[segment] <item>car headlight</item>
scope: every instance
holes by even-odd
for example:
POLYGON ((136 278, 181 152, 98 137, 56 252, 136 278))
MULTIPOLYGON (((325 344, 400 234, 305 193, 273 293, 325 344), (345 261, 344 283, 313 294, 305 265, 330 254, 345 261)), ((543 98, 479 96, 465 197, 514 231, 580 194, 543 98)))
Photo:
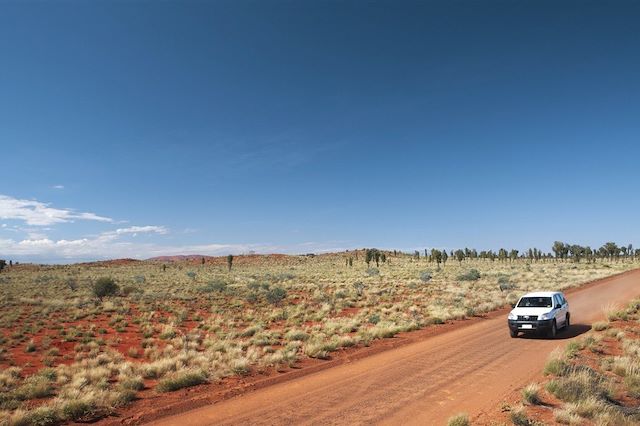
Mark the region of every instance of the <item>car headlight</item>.
POLYGON ((508 319, 511 320, 515 320, 517 319, 517 315, 512 312, 510 312, 508 316, 508 319))
POLYGON ((541 320, 548 320, 553 318, 553 312, 548 312, 550 313, 542 314, 540 317, 541 320))

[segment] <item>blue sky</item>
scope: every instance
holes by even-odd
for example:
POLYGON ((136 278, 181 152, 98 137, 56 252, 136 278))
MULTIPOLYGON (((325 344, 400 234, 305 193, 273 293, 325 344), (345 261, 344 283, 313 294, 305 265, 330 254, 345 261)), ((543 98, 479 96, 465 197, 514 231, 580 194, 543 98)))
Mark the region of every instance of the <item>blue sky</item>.
POLYGON ((640 71, 640 2, 445 1, 439 2, 220 1, 210 2, 95 1, 36 2, 0 1, 0 149, 0 257, 47 262, 63 262, 114 257, 146 257, 174 253, 311 252, 370 246, 410 250, 428 247, 525 248, 534 246, 547 250, 556 239, 598 246, 608 240, 639 245, 640 71))

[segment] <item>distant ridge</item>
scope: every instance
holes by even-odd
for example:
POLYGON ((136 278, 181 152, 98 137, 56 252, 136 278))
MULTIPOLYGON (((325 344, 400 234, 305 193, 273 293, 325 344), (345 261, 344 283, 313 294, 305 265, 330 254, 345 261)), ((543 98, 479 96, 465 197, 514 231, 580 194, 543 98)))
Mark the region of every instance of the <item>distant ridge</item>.
MULTIPOLYGON (((223 260, 226 262, 227 255, 216 256, 200 255, 195 254, 193 255, 170 255, 153 257, 145 260, 149 261, 164 262, 196 261, 200 261, 204 258, 207 263, 211 262, 215 263, 223 260)), ((242 259, 263 258, 280 259, 297 255, 277 254, 252 254, 242 254, 234 255, 235 258, 242 259)))
POLYGON ((106 266, 115 265, 125 265, 127 264, 140 262, 142 261, 138 259, 128 258, 122 258, 118 259, 102 260, 97 261, 83 262, 77 264, 79 265, 98 266, 102 265, 106 266))

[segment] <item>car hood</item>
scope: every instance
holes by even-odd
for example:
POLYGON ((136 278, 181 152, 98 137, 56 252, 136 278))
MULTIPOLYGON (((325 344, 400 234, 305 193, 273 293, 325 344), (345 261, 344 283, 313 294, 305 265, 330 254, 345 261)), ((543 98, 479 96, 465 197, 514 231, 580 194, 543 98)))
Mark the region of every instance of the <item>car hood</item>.
POLYGON ((548 313, 552 311, 552 308, 544 307, 540 308, 530 307, 522 307, 518 308, 515 308, 510 312, 516 315, 533 316, 533 315, 537 316, 548 313))

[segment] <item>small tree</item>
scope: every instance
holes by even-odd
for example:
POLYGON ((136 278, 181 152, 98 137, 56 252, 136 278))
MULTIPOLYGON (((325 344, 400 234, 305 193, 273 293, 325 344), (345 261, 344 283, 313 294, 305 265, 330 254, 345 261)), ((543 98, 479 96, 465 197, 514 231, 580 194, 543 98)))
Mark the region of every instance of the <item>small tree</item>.
POLYGON ((115 295, 119 291, 119 287, 112 278, 108 277, 101 277, 94 283, 93 288, 93 293, 101 302, 104 297, 115 295))
POLYGON ((459 262, 461 264, 465 257, 465 254, 463 250, 458 249, 458 250, 455 251, 455 257, 459 262))
POLYGON ((232 268, 234 256, 231 254, 230 253, 227 257, 227 261, 228 271, 230 272, 232 268))
POLYGON ((498 259, 501 261, 506 261, 508 255, 507 251, 503 248, 500 248, 498 254, 498 259))
POLYGON ((365 261, 367 265, 367 267, 369 267, 371 262, 373 259, 373 250, 369 249, 366 249, 365 254, 365 261))
POLYGON ((0 272, 4 269, 6 265, 6 261, 2 259, 0 259, 0 272))
POLYGON ((440 250, 434 249, 431 252, 432 259, 435 260, 438 266, 439 268, 439 266, 442 261, 442 253, 440 250))
POLYGON ((443 266, 445 266, 448 258, 449 257, 445 249, 444 251, 443 249, 442 254, 442 258, 443 266))
POLYGON ((204 265, 205 263, 205 259, 203 256, 201 259, 201 264, 204 265))

